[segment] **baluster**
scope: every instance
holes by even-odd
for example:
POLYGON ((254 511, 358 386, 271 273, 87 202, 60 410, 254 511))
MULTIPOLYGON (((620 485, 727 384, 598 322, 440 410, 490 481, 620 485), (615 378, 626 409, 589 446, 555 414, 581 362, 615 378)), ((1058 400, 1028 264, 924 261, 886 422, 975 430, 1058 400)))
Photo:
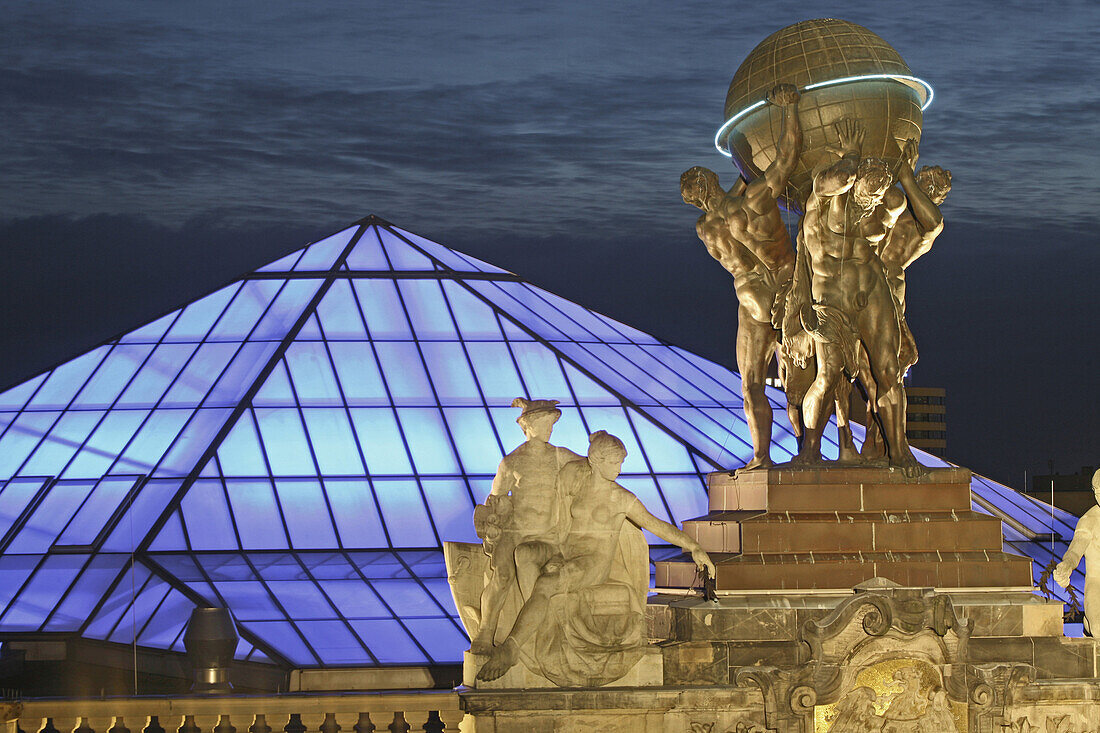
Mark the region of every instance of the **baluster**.
POLYGON ((271 727, 275 733, 301 733, 302 727, 298 714, 290 714, 288 715, 270 716, 271 727))
MULTIPOLYGON (((371 733, 374 729, 368 713, 359 713, 354 728, 355 733, 371 733)), ((344 732, 346 733, 350 733, 350 730, 344 732)))
POLYGON ((96 733, 107 733, 113 723, 113 716, 86 716, 81 718, 82 724, 96 733))
POLYGON ((443 726, 443 733, 458 733, 460 724, 464 717, 464 713, 460 710, 440 710, 438 713, 443 726))
POLYGON ((231 722, 230 715, 222 714, 214 729, 215 733, 236 733, 236 729, 231 722))
POLYGON ((194 726, 202 733, 213 733, 220 721, 221 716, 217 714, 201 714, 188 716, 191 720, 194 726))
POLYGON ((409 727, 409 733, 420 733, 424 731, 430 717, 430 711, 403 711, 403 715, 409 727))
POLYGON ((311 712, 304 712, 297 715, 304 729, 305 733, 318 733, 322 730, 322 726, 327 716, 325 713, 311 712))
POLYGON ((395 713, 391 712, 381 712, 373 711, 366 714, 370 722, 373 726, 374 733, 390 733, 391 725, 396 719, 395 713))
POLYGON ((248 728, 248 733, 272 733, 272 727, 267 723, 266 715, 261 713, 255 715, 253 723, 248 728))
POLYGON ((114 716, 114 723, 108 730, 109 733, 131 733, 130 729, 126 727, 123 716, 114 716))
POLYGON ((323 727, 330 725, 330 717, 331 719, 332 733, 340 732, 341 733, 356 733, 356 728, 359 718, 359 713, 334 713, 328 715, 322 729, 325 733, 329 733, 328 728, 323 727))

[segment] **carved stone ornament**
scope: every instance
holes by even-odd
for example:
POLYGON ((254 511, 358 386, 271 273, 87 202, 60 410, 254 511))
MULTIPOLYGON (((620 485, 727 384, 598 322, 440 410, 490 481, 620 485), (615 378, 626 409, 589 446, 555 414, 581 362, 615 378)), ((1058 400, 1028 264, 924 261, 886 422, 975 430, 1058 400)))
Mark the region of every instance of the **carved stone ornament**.
POLYGON ((859 590, 822 619, 806 621, 799 633, 804 652, 793 670, 766 666, 740 667, 734 674, 736 685, 759 687, 763 698, 767 729, 805 733, 856 733, 890 731, 897 733, 963 733, 985 729, 1000 719, 1014 688, 1027 683, 1034 670, 1020 666, 976 667, 968 662, 967 647, 973 623, 958 616, 949 596, 929 590, 882 587, 859 590))

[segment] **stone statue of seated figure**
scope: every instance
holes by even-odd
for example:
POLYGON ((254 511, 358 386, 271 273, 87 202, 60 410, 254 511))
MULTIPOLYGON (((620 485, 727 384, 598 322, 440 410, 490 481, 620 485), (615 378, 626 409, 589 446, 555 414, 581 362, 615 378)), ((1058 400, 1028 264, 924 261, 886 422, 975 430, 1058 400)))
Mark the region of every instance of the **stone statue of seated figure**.
POLYGON ((649 577, 648 548, 641 530, 645 529, 691 553, 697 565, 715 575, 712 561, 696 542, 680 530, 650 514, 635 496, 615 482, 627 453, 619 439, 601 430, 591 435, 587 458, 567 464, 557 476, 558 514, 563 522, 562 540, 556 548, 551 542, 526 543, 516 549, 516 567, 537 567, 540 571, 529 589, 520 578, 524 602, 505 640, 494 647, 476 679, 487 681, 500 677, 521 659, 532 670, 561 686, 600 686, 620 678, 637 662, 645 648, 644 613, 649 577))

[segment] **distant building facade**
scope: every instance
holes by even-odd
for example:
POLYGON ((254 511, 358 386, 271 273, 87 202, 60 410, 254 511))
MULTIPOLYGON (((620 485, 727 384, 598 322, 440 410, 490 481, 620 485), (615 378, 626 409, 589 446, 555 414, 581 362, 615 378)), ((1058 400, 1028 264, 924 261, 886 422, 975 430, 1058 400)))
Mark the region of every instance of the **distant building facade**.
POLYGON ((1050 503, 1052 493, 1054 505, 1077 516, 1081 516, 1096 503, 1091 485, 1091 479, 1096 467, 1092 466, 1083 466, 1079 473, 1063 475, 1059 473, 1033 476, 1025 492, 1042 501, 1050 503))

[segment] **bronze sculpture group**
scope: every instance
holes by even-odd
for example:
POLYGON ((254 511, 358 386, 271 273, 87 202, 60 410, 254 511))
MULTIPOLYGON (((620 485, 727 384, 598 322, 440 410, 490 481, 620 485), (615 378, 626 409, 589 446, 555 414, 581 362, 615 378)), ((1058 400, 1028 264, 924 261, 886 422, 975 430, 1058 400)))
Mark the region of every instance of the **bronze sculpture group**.
POLYGON ((683 200, 703 210, 695 229, 709 251, 733 276, 739 304, 736 356, 754 452, 745 469, 772 466, 770 455, 772 412, 764 388, 768 366, 774 355, 786 393, 791 424, 801 443, 792 465, 821 466, 821 436, 833 412, 838 417, 840 462, 886 464, 918 476, 922 471, 906 440, 904 374, 917 360, 916 346, 905 320, 905 269, 929 249, 944 226, 939 207, 951 186, 951 173, 935 166, 914 171, 918 153, 915 139, 905 142, 896 170, 881 158, 862 155, 863 129, 858 120, 842 119, 835 124, 834 161, 814 170, 812 189, 804 200, 794 248, 779 205, 801 153, 802 135, 798 112, 800 94, 792 84, 778 84, 766 98, 783 112, 775 159, 760 176, 723 191, 714 172, 695 166, 680 177, 683 200), (872 415, 862 450, 857 454, 848 424, 849 397, 855 380, 866 394, 872 415))

